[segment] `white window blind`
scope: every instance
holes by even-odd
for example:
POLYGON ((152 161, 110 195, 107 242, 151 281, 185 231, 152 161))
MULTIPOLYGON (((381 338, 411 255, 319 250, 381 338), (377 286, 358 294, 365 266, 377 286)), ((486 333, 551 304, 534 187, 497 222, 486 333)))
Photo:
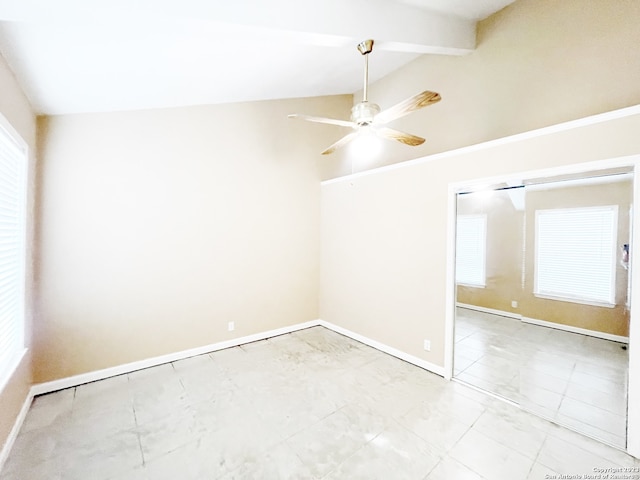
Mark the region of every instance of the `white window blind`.
POLYGON ((10 128, 4 118, 0 117, 0 380, 4 380, 11 373, 11 369, 24 350, 24 275, 25 253, 25 218, 27 150, 25 144, 10 128))
POLYGON ((565 209, 542 210, 536 211, 536 244, 535 295, 579 302, 611 305, 615 304, 615 270, 618 208, 615 204, 611 206, 565 209))
POLYGON ((456 236, 456 283, 479 287, 484 287, 486 283, 485 267, 486 263, 486 226, 487 220, 486 215, 458 215, 457 219, 456 236))

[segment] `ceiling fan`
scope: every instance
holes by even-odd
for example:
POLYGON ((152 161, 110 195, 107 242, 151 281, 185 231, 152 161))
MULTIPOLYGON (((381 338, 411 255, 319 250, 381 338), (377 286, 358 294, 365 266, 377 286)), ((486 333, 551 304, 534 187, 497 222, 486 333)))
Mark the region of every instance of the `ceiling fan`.
POLYGON ((298 118, 312 122, 329 124, 354 128, 354 131, 343 137, 322 152, 323 155, 330 154, 354 139, 364 132, 372 133, 380 137, 394 140, 410 146, 418 146, 425 142, 424 138, 386 127, 385 125, 412 112, 438 102, 441 98, 440 94, 429 91, 424 91, 397 104, 383 111, 377 104, 368 101, 368 55, 372 52, 374 40, 369 39, 357 44, 358 51, 364 56, 365 63, 364 68, 364 79, 363 100, 351 109, 351 121, 297 114, 289 114, 288 118, 298 118))

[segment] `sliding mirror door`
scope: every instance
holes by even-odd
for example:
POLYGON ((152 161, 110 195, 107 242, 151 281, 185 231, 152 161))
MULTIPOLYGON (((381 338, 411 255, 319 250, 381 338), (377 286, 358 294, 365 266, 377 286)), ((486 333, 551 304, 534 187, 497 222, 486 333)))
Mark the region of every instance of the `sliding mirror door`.
POLYGON ((632 203, 632 175, 627 173, 569 180, 548 179, 525 182, 517 186, 500 185, 492 190, 457 194, 456 270, 456 305, 454 363, 454 378, 520 404, 524 408, 575 430, 622 448, 626 446, 626 432, 629 308, 629 274, 630 214, 632 203))

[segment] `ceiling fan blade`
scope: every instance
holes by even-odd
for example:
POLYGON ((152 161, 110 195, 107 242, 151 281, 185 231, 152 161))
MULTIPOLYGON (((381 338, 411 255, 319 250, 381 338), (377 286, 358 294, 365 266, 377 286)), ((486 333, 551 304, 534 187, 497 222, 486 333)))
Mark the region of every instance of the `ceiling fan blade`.
POLYGON ((353 132, 348 134, 340 139, 322 152, 322 155, 327 155, 332 153, 339 148, 343 146, 358 136, 358 132, 353 132))
POLYGON ((312 116, 299 114, 289 114, 287 118, 296 118, 312 122, 319 123, 329 124, 347 127, 355 127, 354 122, 329 118, 312 116))
POLYGON ((425 139, 411 134, 406 133, 386 127, 380 127, 375 130, 378 135, 385 138, 395 140, 404 144, 411 146, 417 146, 423 144, 425 141, 425 139))
POLYGON ((374 123, 379 124, 384 124, 404 116, 412 112, 430 105, 436 103, 441 100, 441 96, 437 93, 429 91, 424 91, 397 104, 379 113, 375 118, 374 123))

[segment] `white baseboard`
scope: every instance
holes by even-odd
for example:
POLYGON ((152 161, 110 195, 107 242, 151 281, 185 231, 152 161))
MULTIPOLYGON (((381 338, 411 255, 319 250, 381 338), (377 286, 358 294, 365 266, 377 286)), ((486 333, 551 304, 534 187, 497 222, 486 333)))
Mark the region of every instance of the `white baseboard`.
POLYGON ((33 385, 30 391, 31 398, 40 395, 78 386, 84 384, 176 361, 269 338, 316 326, 322 326, 413 364, 444 377, 444 368, 411 355, 382 343, 322 320, 313 320, 294 325, 199 347, 104 369, 33 385))
POLYGON ((414 356, 390 346, 356 333, 323 320, 319 320, 319 325, 339 333, 384 352, 422 368, 445 378, 445 368, 431 363, 414 356))
POLYGON ((35 396, 49 393, 112 377, 163 364, 184 359, 198 355, 208 353, 265 339, 320 325, 319 319, 310 321, 229 340, 169 354, 104 369, 61 379, 32 385, 21 409, 15 421, 11 431, 0 451, 0 472, 18 435, 35 396))
POLYGON ((322 326, 434 373, 444 377, 444 367, 436 365, 372 339, 322 320, 310 321, 229 340, 169 354, 86 373, 48 382, 34 384, 31 388, 9 435, 0 453, 0 471, 10 452, 24 421, 35 396, 45 394, 120 375, 151 367, 253 342, 281 335, 316 326, 322 326))
POLYGON ((521 317, 523 322, 532 324, 542 326, 585 335, 604 339, 627 344, 629 343, 629 338, 625 336, 621 336, 597 331, 561 324, 553 322, 525 317, 521 317))
POLYGON ((30 390, 27 396, 10 432, 0 452, 0 472, 1 472, 5 463, 23 425, 25 419, 33 400, 33 396, 30 390))
POLYGON ((33 385, 30 393, 34 396, 53 392, 112 377, 163 364, 249 343, 311 327, 320 325, 320 320, 313 320, 307 322, 237 338, 156 357, 91 372, 33 385))
POLYGON ((525 317, 519 314, 464 303, 456 302, 456 307, 464 308, 481 312, 493 314, 516 319, 526 323, 542 326, 585 335, 623 343, 629 343, 629 338, 624 336, 615 335, 597 331, 570 326, 553 322, 525 317))
POLYGON ((510 312, 484 307, 468 304, 456 302, 456 306, 459 307, 491 314, 512 318, 520 320, 523 319, 521 315, 516 313, 510 312))

